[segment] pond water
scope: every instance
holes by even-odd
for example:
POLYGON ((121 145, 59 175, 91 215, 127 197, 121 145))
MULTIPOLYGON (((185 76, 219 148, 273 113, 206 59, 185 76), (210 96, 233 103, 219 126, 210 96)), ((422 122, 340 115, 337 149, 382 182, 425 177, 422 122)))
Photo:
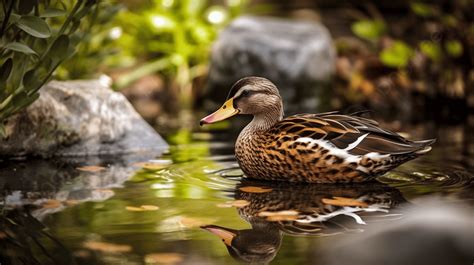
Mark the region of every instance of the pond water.
POLYGON ((229 133, 180 133, 178 144, 172 145, 169 152, 158 158, 137 156, 60 161, 26 160, 3 163, 0 175, 0 184, 3 188, 0 233, 1 264, 233 264, 240 262, 259 264, 379 264, 386 258, 385 264, 407 264, 405 258, 428 264, 472 264, 473 259, 474 155, 474 138, 471 129, 464 125, 434 128, 432 123, 406 129, 417 136, 439 138, 431 153, 381 177, 376 182, 350 185, 319 185, 258 182, 243 178, 234 158, 232 140, 236 135, 229 133))

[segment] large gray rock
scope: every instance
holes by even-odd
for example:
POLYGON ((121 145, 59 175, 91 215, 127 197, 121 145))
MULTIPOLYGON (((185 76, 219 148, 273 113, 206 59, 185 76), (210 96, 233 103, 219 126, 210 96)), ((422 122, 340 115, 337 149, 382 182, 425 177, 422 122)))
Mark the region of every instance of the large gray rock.
POLYGON ((304 104, 300 107, 314 108, 321 104, 316 99, 321 96, 322 90, 330 79, 335 70, 335 52, 329 32, 322 24, 315 22, 290 20, 277 18, 244 16, 233 21, 219 36, 212 49, 212 58, 208 86, 209 95, 216 100, 222 100, 232 84, 240 78, 253 75, 266 77, 276 83, 287 104, 291 103, 304 104))
POLYGON ((7 137, 0 140, 0 156, 6 158, 21 156, 39 156, 43 157, 60 156, 107 155, 141 152, 154 152, 157 156, 167 149, 168 145, 140 116, 122 94, 113 91, 98 80, 86 80, 84 81, 50 82, 41 89, 39 99, 26 109, 9 119, 6 126, 7 137))

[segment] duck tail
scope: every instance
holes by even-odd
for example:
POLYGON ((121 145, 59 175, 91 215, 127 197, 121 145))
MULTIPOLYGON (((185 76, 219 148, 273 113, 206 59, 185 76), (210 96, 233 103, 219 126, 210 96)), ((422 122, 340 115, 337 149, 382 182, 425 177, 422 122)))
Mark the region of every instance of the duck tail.
POLYGON ((422 155, 428 152, 433 148, 430 146, 436 142, 436 139, 429 139, 427 140, 417 141, 413 142, 420 146, 420 148, 414 152, 414 153, 418 155, 422 155))

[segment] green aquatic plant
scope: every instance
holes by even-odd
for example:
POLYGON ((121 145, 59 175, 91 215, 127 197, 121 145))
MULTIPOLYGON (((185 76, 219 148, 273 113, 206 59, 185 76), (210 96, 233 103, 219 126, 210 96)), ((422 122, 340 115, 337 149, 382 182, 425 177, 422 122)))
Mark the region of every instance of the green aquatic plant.
POLYGON ((125 12, 119 15, 119 22, 123 31, 123 35, 118 41, 122 51, 118 62, 125 66, 133 66, 138 65, 134 70, 120 77, 115 83, 118 88, 123 87, 146 75, 157 73, 163 74, 170 82, 176 93, 182 101, 189 103, 192 92, 193 81, 206 74, 209 56, 210 48, 220 29, 233 18, 239 15, 247 2, 246 0, 239 0, 229 1, 225 4, 213 4, 205 0, 184 0, 180 1, 166 0, 156 0, 136 11, 125 12), (134 58, 142 58, 143 63, 134 58))
POLYGON ((73 55, 76 47, 82 39, 79 29, 84 18, 98 8, 97 0, 75 1, 31 1, 2 0, 0 6, 0 97, 0 128, 2 128, 6 119, 32 103, 39 97, 38 91, 52 76, 54 72, 62 62, 73 55), (62 20, 62 23, 53 23, 58 19, 62 20))

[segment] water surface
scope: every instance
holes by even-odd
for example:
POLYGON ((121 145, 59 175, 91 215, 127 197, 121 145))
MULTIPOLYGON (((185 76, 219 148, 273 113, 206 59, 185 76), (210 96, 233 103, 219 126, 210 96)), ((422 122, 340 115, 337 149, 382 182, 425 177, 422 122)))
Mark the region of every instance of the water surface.
MULTIPOLYGON (((422 158, 408 163, 370 183, 346 185, 321 185, 260 182, 243 178, 233 156, 232 135, 225 133, 214 134, 202 133, 188 134, 160 158, 144 156, 108 157, 59 161, 32 160, 4 162, 0 176, 0 184, 3 188, 0 239, 2 251, 1 257, 5 264, 147 264, 234 264, 241 262, 260 264, 338 264, 333 259, 339 245, 366 237, 364 244, 369 244, 372 238, 383 236, 387 229, 418 229, 416 225, 429 223, 439 217, 425 213, 438 213, 449 218, 431 231, 431 235, 447 233, 450 240, 433 247, 454 248, 446 258, 463 262, 470 259, 472 252, 463 250, 467 243, 458 234, 469 234, 474 230, 463 227, 465 220, 473 217, 474 196, 473 139, 464 126, 457 126, 434 130, 425 125, 411 130, 425 137, 437 137, 438 141, 432 152, 422 158), (423 218, 417 224, 412 211, 418 211, 423 218), (450 229, 458 221, 457 230, 450 229), (434 197, 437 201, 434 207, 431 202, 434 197)), ((378 256, 376 249, 369 256, 378 256)))

